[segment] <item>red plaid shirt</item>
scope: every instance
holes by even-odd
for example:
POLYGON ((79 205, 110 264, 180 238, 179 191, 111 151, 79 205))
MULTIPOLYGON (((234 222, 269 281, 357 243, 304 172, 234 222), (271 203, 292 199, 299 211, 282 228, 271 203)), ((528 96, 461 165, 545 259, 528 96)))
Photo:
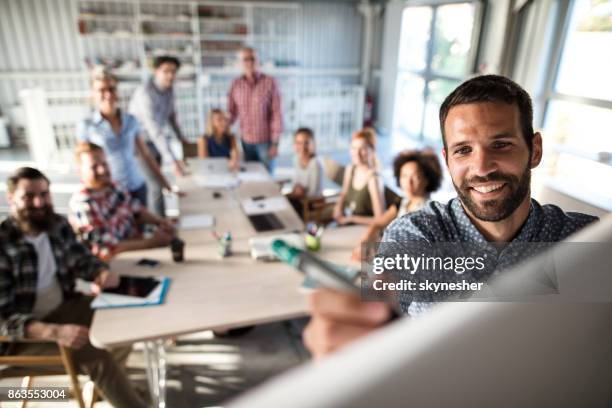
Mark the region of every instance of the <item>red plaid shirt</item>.
POLYGON ((89 246, 92 253, 102 259, 107 259, 112 256, 116 245, 123 240, 140 236, 140 231, 137 225, 135 217, 142 209, 141 204, 130 196, 129 192, 116 183, 107 188, 96 191, 83 187, 76 193, 72 197, 69 204, 70 210, 69 221, 83 243, 89 246))
POLYGON ((255 81, 249 81, 244 75, 233 81, 228 94, 228 110, 230 114, 230 125, 238 118, 240 125, 240 134, 243 141, 252 144, 269 142, 278 143, 282 130, 281 100, 276 81, 271 77, 261 73, 255 73, 255 81))

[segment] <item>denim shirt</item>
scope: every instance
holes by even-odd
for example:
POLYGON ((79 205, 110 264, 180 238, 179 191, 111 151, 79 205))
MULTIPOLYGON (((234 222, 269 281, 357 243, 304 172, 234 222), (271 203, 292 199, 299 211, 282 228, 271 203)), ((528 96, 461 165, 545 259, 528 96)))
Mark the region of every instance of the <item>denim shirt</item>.
POLYGON ((141 132, 139 123, 135 117, 129 114, 118 112, 121 116, 121 129, 119 134, 115 134, 110 124, 101 114, 98 110, 95 110, 89 118, 81 122, 77 127, 77 136, 80 141, 92 142, 100 146, 104 149, 112 174, 113 179, 123 185, 130 191, 134 191, 141 187, 145 182, 144 178, 137 162, 135 148, 136 139, 141 132))

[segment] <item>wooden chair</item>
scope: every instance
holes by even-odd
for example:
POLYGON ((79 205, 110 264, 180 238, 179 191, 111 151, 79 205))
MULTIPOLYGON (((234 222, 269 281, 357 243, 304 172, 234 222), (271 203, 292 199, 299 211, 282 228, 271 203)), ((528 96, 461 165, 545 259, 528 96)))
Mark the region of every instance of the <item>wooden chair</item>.
POLYGON ((197 143, 181 143, 183 152, 183 158, 185 159, 198 157, 197 143))
POLYGON ((340 194, 338 193, 332 195, 326 196, 306 198, 302 199, 302 219, 305 224, 311 222, 318 224, 325 224, 333 220, 333 208, 340 194))
MULTIPOLYGON (((9 367, 0 370, 0 379, 7 378, 23 377, 22 383, 22 387, 29 389, 32 385, 34 377, 40 376, 61 375, 68 375, 70 379, 72 392, 79 405, 80 408, 86 408, 82 395, 77 373, 72 357, 70 349, 58 345, 59 350, 59 354, 55 355, 27 356, 5 355, 0 355, 0 366, 4 365, 9 367)), ((11 343, 15 342, 24 343, 47 343, 49 341, 25 339, 21 339, 16 341, 6 336, 0 336, 0 343, 11 343)), ((94 403, 96 399, 94 394, 91 399, 91 407, 94 403)), ((20 408, 25 408, 27 403, 24 399, 20 408)))

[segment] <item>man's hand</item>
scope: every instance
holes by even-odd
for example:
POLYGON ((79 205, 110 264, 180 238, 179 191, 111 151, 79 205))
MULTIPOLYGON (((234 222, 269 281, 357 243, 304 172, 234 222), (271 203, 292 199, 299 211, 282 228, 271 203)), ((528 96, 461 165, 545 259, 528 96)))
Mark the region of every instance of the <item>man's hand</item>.
POLYGON ((117 287, 120 282, 120 278, 118 274, 114 272, 105 269, 105 270, 101 271, 94 281, 91 285, 91 290, 93 294, 98 294, 105 288, 110 288, 117 287))
POLYGON ((55 332, 54 340, 60 345, 66 347, 74 349, 79 349, 85 345, 86 345, 88 341, 89 331, 87 327, 78 325, 70 324, 64 324, 62 325, 57 325, 55 332))
POLYGON ((185 162, 181 160, 175 160, 173 164, 174 166, 174 173, 178 176, 185 176, 189 174, 189 171, 187 166, 185 162))
POLYGON ((360 243, 356 246, 355 246, 352 252, 351 257, 350 259, 354 261, 361 261, 362 257, 362 243, 360 243))
POLYGON ((146 241, 148 248, 163 247, 169 245, 174 235, 173 233, 169 233, 161 228, 158 228, 155 232, 152 237, 148 238, 146 241))
POLYGON ((278 148, 277 144, 271 144, 268 150, 268 157, 271 159, 275 158, 278 154, 278 148))
POLYGON ((309 294, 309 309, 312 316, 310 321, 303 334, 304 343, 316 359, 320 358, 366 335, 382 325, 390 318, 391 312, 386 304, 379 302, 362 302, 359 296, 329 289, 318 289, 309 294))
POLYGON ((169 234, 170 234, 174 235, 176 231, 175 226, 175 225, 172 221, 168 219, 160 218, 157 224, 159 228, 160 229, 169 234))

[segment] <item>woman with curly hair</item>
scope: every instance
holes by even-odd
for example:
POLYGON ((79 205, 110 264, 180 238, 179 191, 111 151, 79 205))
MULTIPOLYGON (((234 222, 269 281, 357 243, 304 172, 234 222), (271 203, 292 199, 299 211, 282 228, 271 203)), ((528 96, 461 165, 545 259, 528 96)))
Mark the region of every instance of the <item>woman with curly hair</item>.
POLYGON ((421 209, 427 202, 431 193, 437 190, 440 186, 442 178, 442 169, 438 159, 432 151, 422 151, 410 150, 402 152, 395 157, 393 165, 396 182, 403 192, 404 196, 389 204, 387 210, 372 223, 353 252, 352 257, 357 260, 361 259, 362 243, 374 242, 379 239, 381 233, 393 220, 406 214, 421 209))

